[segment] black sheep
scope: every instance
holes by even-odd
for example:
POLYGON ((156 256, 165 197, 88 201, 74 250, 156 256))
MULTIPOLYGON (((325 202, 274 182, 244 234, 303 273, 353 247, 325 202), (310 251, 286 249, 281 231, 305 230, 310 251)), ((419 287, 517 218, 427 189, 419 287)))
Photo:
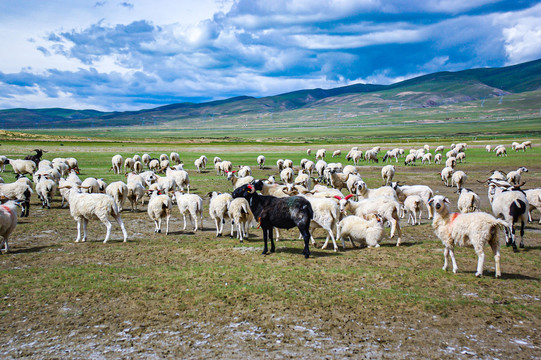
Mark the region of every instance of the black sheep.
POLYGON ((33 160, 37 167, 38 166, 42 156, 44 151, 40 149, 34 149, 33 151, 37 152, 36 153, 35 155, 31 155, 25 156, 24 160, 33 160))
POLYGON ((273 227, 288 229, 297 226, 304 240, 304 248, 303 253, 307 259, 310 255, 309 246, 310 235, 309 230, 310 222, 313 217, 313 211, 310 202, 302 197, 295 196, 283 198, 279 198, 272 196, 259 195, 255 190, 261 190, 262 186, 262 181, 256 181, 253 185, 249 184, 244 185, 234 190, 232 198, 243 197, 248 200, 251 209, 255 217, 263 231, 264 247, 263 254, 268 254, 267 238, 270 238, 271 246, 270 252, 275 253, 275 245, 273 239, 273 227))

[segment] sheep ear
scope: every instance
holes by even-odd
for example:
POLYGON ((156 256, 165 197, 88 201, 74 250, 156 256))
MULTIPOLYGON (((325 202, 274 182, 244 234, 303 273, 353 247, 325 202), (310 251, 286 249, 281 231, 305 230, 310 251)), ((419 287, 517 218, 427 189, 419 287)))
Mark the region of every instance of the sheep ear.
POLYGON ((430 198, 432 199, 430 199, 429 198, 428 205, 430 205, 434 202, 434 198, 430 198))
POLYGON ((444 198, 444 202, 448 204, 450 204, 450 202, 448 198, 444 198))

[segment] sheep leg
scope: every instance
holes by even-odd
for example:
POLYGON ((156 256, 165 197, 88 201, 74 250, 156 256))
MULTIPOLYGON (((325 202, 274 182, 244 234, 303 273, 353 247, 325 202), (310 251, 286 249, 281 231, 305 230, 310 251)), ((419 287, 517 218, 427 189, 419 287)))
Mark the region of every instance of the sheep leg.
MULTIPOLYGON (((231 224, 230 224, 231 226, 230 227, 231 231, 230 238, 233 238, 234 236, 235 221, 232 218, 231 220, 231 224)), ((238 236, 238 233, 237 234, 238 236)))
POLYGON ((448 247, 445 247, 444 252, 444 264, 442 268, 442 270, 446 271, 448 267, 448 263, 449 249, 448 247))
POLYGON ((123 222, 120 216, 116 216, 114 217, 117 222, 121 228, 123 235, 123 242, 126 242, 127 240, 128 235, 123 222))
POLYGON ((8 236, 5 236, 0 244, 0 252, 2 249, 3 246, 6 253, 9 251, 8 236))
POLYGON ((309 226, 300 226, 299 229, 304 239, 304 248, 302 254, 306 257, 304 258, 309 258, 310 253, 309 248, 310 234, 309 230, 309 226))
POLYGON ((499 243, 497 238, 494 238, 490 243, 492 250, 494 254, 495 264, 495 275, 496 279, 501 277, 500 258, 500 250, 499 243))
POLYGON ((240 242, 243 242, 243 233, 242 226, 240 222, 241 221, 237 221, 237 237, 239 238, 240 242))
POLYGON ((109 240, 112 227, 112 225, 110 221, 106 218, 101 221, 105 224, 107 230, 106 233, 105 239, 104 239, 103 243, 107 243, 108 239, 109 240))
POLYGON ((157 233, 161 233, 161 218, 157 219, 159 220, 155 220, 155 232, 157 233))
POLYGON ((181 214, 183 215, 183 221, 184 227, 183 225, 183 230, 186 230, 186 217, 185 213, 181 214))
POLYGON ((521 227, 520 231, 521 241, 519 246, 520 248, 524 248, 525 247, 523 241, 524 232, 525 222, 523 221, 521 221, 521 227))
POLYGON ((477 271, 475 275, 477 277, 481 277, 483 273, 483 268, 485 256, 483 249, 481 247, 480 251, 477 252, 478 258, 477 271))
POLYGON ((264 248, 262 254, 262 255, 266 255, 268 253, 268 249, 267 242, 268 233, 269 231, 272 237, 272 228, 268 229, 267 228, 263 228, 263 232, 264 248))
POLYGON ((84 218, 83 219, 83 235, 82 242, 85 242, 87 237, 87 231, 88 219, 84 218))
POLYGON ((431 205, 429 204, 428 203, 428 199, 425 203, 426 206, 428 211, 428 219, 432 219, 433 217, 433 209, 431 205))
POLYGON ((397 241, 396 246, 400 246, 401 242, 401 231, 399 223, 397 219, 391 218, 387 220, 391 223, 391 232, 390 237, 393 238, 396 230, 397 236, 397 241))
POLYGON ((453 266, 453 273, 455 273, 455 275, 458 271, 458 266, 457 266, 453 248, 450 248, 449 250, 449 254, 451 258, 453 266))
POLYGON ((81 220, 77 220, 77 237, 75 241, 76 243, 80 241, 81 239, 81 220))
POLYGON ((171 215, 167 215, 166 218, 166 235, 168 235, 169 231, 169 223, 171 215))
POLYGON ((225 220, 223 217, 220 222, 220 224, 219 235, 217 236, 222 236, 223 232, 223 228, 225 221, 225 220))
POLYGON ((193 231, 196 232, 198 230, 198 226, 197 215, 196 213, 191 213, 191 224, 194 229, 193 231))

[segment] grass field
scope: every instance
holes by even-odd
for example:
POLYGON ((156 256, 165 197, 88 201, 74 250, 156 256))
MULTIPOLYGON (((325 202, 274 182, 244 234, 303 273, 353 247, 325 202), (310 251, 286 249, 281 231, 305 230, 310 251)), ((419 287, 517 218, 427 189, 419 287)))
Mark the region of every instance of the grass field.
MULTIPOLYGON (((534 212, 534 223, 526 225, 525 248, 516 253, 502 245, 502 279, 495 279, 492 251, 486 250, 485 277, 474 277, 477 258, 472 249, 457 248, 458 274, 443 271, 443 248, 425 215, 420 226, 409 226, 403 219, 403 246, 399 247, 387 235, 379 249, 353 249, 349 243, 337 252, 311 247, 311 259, 304 259, 297 231, 284 231, 276 253, 262 257, 261 230, 250 229, 250 238, 242 244, 227 236, 216 239, 214 225, 208 216, 208 199, 205 199, 204 230, 195 234, 182 230, 182 222, 175 208, 170 235, 156 234, 144 207, 138 212, 123 211, 122 216, 129 234, 129 243, 122 243, 120 229, 114 224, 110 244, 101 243, 106 231, 100 222, 90 221, 88 242, 75 244, 76 224, 56 197, 52 209, 42 209, 34 196, 29 218, 22 219, 11 239, 12 252, 0 256, 0 333, 3 340, 0 350, 1 358, 202 358, 346 358, 540 358, 541 229, 539 212, 534 212)), ((291 158, 297 166, 308 148, 324 147, 314 139, 312 144, 271 142, 259 143, 253 139, 242 143, 163 143, 61 141, 2 141, 0 154, 18 158, 39 147, 48 151, 45 158, 72 156, 78 158, 83 178, 90 176, 105 178, 108 183, 125 177, 108 172, 112 155, 119 153, 125 157, 146 152, 153 156, 177 150, 190 174, 192 191, 203 196, 209 191, 232 191, 231 184, 211 170, 198 175, 192 162, 203 153, 210 159, 217 155, 236 164, 250 165, 257 179, 277 174, 276 159, 291 158), (268 158, 265 170, 257 170, 255 158, 262 153, 268 158)), ((487 141, 469 138, 466 162, 457 166, 469 175, 467 186, 481 195, 483 210, 490 211, 485 189, 480 183, 493 168, 509 171, 526 165, 526 188, 541 187, 540 146, 521 154, 510 151, 511 138, 499 138, 490 142, 508 144, 509 156, 501 159, 483 149, 487 141)), ((448 196, 455 210, 457 195, 439 180, 440 165, 405 167, 402 162, 397 164, 396 180, 429 185, 436 193, 448 196)), ((364 150, 377 143, 384 149, 401 146, 407 149, 422 146, 426 140, 414 139, 407 143, 387 142, 325 144, 328 154, 339 148, 345 154, 351 146, 358 145, 364 150)), ((359 173, 370 187, 381 186, 381 165, 360 164, 359 173)), ((10 165, 2 175, 6 182, 14 181, 10 165)), ((314 234, 319 248, 325 239, 320 229, 314 234)), ((439 139, 446 148, 457 139, 439 139)), ((531 139, 538 145, 541 139, 531 139)))

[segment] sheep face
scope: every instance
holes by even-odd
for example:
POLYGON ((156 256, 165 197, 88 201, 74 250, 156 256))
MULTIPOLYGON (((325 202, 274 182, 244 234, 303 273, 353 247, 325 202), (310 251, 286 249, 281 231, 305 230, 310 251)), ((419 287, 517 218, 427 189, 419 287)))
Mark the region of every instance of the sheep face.
POLYGON ((449 200, 445 197, 440 195, 438 195, 433 198, 429 200, 428 204, 431 205, 433 204, 434 207, 439 214, 445 207, 447 203, 448 204, 449 204, 449 200))

